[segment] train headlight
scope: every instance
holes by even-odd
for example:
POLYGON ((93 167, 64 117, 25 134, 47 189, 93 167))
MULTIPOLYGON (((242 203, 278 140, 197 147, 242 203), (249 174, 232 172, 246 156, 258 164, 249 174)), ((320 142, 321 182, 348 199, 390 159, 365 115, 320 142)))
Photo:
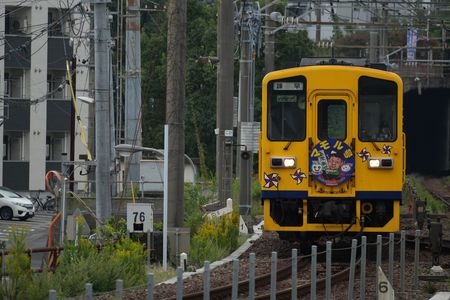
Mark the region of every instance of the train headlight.
POLYGON ((387 169, 392 169, 393 167, 393 158, 369 158, 368 165, 368 167, 374 169, 378 168, 387 169))
POLYGON ((285 168, 295 168, 295 159, 293 158, 285 158, 283 162, 285 168))
POLYGON ((271 157, 271 168, 295 168, 296 166, 296 161, 295 157, 271 157))

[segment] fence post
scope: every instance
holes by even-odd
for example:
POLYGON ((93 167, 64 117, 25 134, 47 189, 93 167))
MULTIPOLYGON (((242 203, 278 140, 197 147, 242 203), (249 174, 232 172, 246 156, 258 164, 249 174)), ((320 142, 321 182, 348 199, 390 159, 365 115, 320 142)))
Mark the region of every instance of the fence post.
POLYGON ((54 300, 58 299, 56 297, 56 290, 52 289, 50 290, 49 291, 49 300, 54 300))
POLYGON ((86 298, 84 299, 88 300, 92 300, 93 298, 93 287, 92 283, 86 283, 85 286, 86 298))
POLYGON ((176 293, 176 299, 178 300, 182 300, 183 296, 183 270, 181 267, 177 267, 177 276, 176 293))
POLYGON ((311 278, 310 295, 311 300, 316 300, 316 285, 317 265, 317 246, 313 245, 311 249, 311 278))
POLYGON ((325 294, 326 300, 330 300, 331 298, 331 273, 332 247, 332 243, 331 241, 327 241, 326 244, 326 285, 325 294))
POLYGON ((298 268, 297 263, 297 249, 293 248, 295 249, 292 249, 292 259, 291 278, 291 300, 297 300, 297 272, 298 268))
POLYGON ((237 259, 233 259, 233 264, 232 269, 233 267, 232 274, 232 300, 237 300, 238 298, 238 291, 239 273, 239 260, 237 259))
POLYGON ((122 299, 123 295, 123 280, 119 279, 117 279, 116 282, 116 286, 115 297, 118 299, 122 299))
POLYGON ((401 233, 401 241, 400 260, 400 269, 401 267, 400 274, 400 285, 401 293, 404 293, 405 289, 405 246, 406 234, 404 230, 402 230, 401 233))
MULTIPOLYGON (((376 244, 377 248, 376 259, 376 269, 377 271, 379 266, 381 269, 382 257, 382 237, 381 235, 377 235, 377 240, 376 244)), ((378 281, 378 276, 376 276, 376 294, 378 298, 378 286, 379 282, 378 281)))
POLYGON ((419 260, 420 242, 420 235, 421 231, 420 230, 416 230, 415 235, 415 245, 414 264, 414 270, 413 285, 416 290, 418 283, 418 278, 419 260))
POLYGON ((353 298, 354 279, 355 275, 355 271, 356 265, 355 267, 356 255, 357 245, 357 241, 356 239, 352 239, 351 251, 350 266, 349 282, 348 289, 348 300, 352 300, 353 298))
POLYGON ((205 300, 209 300, 210 298, 210 263, 209 261, 205 261, 204 264, 203 283, 203 291, 204 291, 203 295, 203 299, 205 300))
POLYGON ((249 298, 250 300, 254 300, 255 296, 255 253, 250 253, 249 258, 249 298))
POLYGON ((393 271, 394 263, 394 233, 390 233, 389 236, 389 276, 389 280, 392 286, 394 285, 393 271))
POLYGON ((270 296, 270 300, 276 300, 276 292, 277 272, 277 252, 272 252, 271 261, 271 274, 270 291, 271 289, 270 296))
POLYGON ((153 273, 149 273, 147 276, 147 300, 153 300, 154 290, 154 275, 153 273))
POLYGON ((366 281, 366 261, 367 241, 367 237, 362 235, 361 240, 361 261, 360 280, 360 300, 364 300, 365 298, 365 291, 366 285, 365 287, 366 281))

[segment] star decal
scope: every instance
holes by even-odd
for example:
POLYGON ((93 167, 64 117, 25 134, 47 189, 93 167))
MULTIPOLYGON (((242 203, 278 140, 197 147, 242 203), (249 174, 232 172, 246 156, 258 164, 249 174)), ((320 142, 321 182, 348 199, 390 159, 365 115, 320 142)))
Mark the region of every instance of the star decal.
POLYGON ((371 155, 370 152, 367 151, 366 148, 364 148, 361 150, 362 151, 358 153, 358 155, 362 160, 362 162, 366 161, 371 155))
POLYGON ((297 169, 294 174, 290 174, 291 177, 296 181, 297 185, 301 183, 303 180, 303 179, 307 177, 302 171, 301 173, 301 169, 297 169))
POLYGON ((264 177, 265 183, 264 187, 266 188, 270 188, 274 186, 277 187, 278 187, 279 181, 279 177, 277 173, 272 173, 268 174, 264 173, 264 177))
POLYGON ((385 154, 391 154, 391 151, 392 147, 388 145, 383 145, 382 153, 385 154))

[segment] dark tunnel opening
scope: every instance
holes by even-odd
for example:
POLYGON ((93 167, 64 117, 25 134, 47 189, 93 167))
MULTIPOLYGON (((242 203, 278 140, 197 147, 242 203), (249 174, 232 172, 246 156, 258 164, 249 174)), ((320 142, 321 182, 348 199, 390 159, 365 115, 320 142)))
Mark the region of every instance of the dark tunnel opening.
POLYGON ((411 173, 416 172, 426 174, 446 175, 450 173, 450 117, 450 89, 422 89, 420 96, 417 90, 412 90, 404 94, 404 130, 406 134, 406 161, 407 173, 411 173))

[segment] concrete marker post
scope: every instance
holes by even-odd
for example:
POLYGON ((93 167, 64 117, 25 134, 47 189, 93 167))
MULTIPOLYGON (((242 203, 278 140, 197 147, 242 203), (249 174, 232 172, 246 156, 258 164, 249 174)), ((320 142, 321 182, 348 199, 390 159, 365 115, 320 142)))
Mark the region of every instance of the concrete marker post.
POLYGON ((414 270, 413 285, 414 289, 416 289, 418 285, 418 278, 419 266, 419 262, 420 242, 420 236, 421 232, 420 230, 416 230, 415 235, 415 244, 414 263, 414 270))
POLYGON ((292 292, 291 293, 291 300, 297 300, 297 272, 298 268, 297 257, 298 250, 294 248, 293 250, 292 248, 292 260, 291 279, 291 288, 292 292))
POLYGON ((313 245, 311 249, 311 275, 310 298, 312 300, 316 300, 316 296, 317 272, 317 246, 313 245))
POLYGON ((203 283, 203 299, 205 300, 209 300, 210 298, 210 263, 209 261, 205 261, 204 264, 203 283))
POLYGON ((147 296, 146 300, 153 300, 154 290, 154 274, 152 273, 148 273, 147 276, 147 296))
POLYGON ((119 279, 116 280, 116 285, 115 298, 119 300, 121 300, 123 296, 123 280, 119 279))
POLYGON ((366 262, 367 242, 367 237, 362 235, 361 240, 361 261, 360 280, 360 298, 361 300, 365 300, 366 279, 366 262))
POLYGON ((233 259, 232 272, 232 300, 237 300, 238 298, 238 291, 239 273, 239 260, 237 259, 233 259))
POLYGON ((327 241, 326 246, 326 279, 325 294, 325 298, 328 300, 332 299, 331 298, 331 273, 332 253, 332 243, 331 241, 327 241))
MULTIPOLYGON (((381 235, 377 235, 377 240, 376 244, 377 248, 376 259, 376 268, 380 267, 381 269, 382 255, 382 237, 381 235)), ((378 292, 378 283, 379 285, 378 279, 378 275, 376 278, 376 294, 378 298, 379 293, 378 292)))
POLYGON ((277 252, 272 252, 271 259, 271 272, 270 291, 271 289, 270 296, 270 300, 276 300, 276 293, 277 273, 277 252))
POLYGON ((405 246, 406 240, 406 233, 403 229, 401 232, 401 240, 400 259, 400 287, 401 293, 404 293, 405 291, 405 262, 406 244, 405 246))
POLYGON ((250 300, 254 300, 255 296, 255 253, 250 253, 249 258, 249 298, 250 300))
POLYGON ((388 273, 389 271, 388 277, 391 284, 393 286, 394 282, 393 284, 394 279, 393 276, 394 258, 394 233, 390 233, 389 236, 389 266, 388 273))
POLYGON ((176 299, 178 300, 182 300, 183 298, 183 269, 180 267, 178 267, 177 270, 177 275, 176 292, 176 299))
POLYGON ((353 300, 353 292, 355 275, 356 261, 357 239, 352 239, 351 251, 350 266, 349 282, 348 289, 348 295, 347 299, 349 300, 353 300))

